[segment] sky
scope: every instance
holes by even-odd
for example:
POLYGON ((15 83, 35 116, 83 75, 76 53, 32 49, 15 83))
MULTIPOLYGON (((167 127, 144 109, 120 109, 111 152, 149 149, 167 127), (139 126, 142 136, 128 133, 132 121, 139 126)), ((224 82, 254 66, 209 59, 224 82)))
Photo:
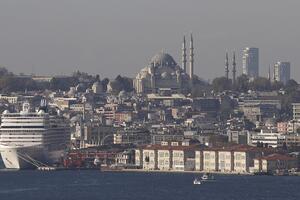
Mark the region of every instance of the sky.
POLYGON ((21 73, 47 75, 68 75, 77 70, 83 71, 93 74, 99 74, 101 78, 113 78, 120 74, 129 77, 135 77, 139 70, 146 66, 154 55, 162 50, 172 55, 177 63, 181 64, 181 46, 183 35, 187 36, 192 32, 194 37, 195 57, 195 74, 206 80, 211 80, 215 77, 224 75, 224 68, 225 52, 228 50, 230 57, 235 50, 237 55, 238 74, 242 73, 242 49, 247 46, 258 47, 260 51, 260 75, 266 77, 269 65, 273 66, 276 61, 291 61, 291 77, 300 82, 300 20, 300 0, 138 0, 0 0, 0 65, 17 74, 21 73))

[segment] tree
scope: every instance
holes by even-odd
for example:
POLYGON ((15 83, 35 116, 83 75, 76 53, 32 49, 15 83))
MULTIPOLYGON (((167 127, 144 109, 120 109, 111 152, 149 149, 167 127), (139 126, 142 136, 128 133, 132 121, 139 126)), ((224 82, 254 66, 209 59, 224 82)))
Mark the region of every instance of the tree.
POLYGON ((108 78, 104 78, 101 82, 103 89, 104 92, 108 91, 107 90, 107 84, 109 83, 109 79, 108 78))
POLYGON ((284 88, 287 93, 290 94, 296 91, 297 90, 299 85, 298 84, 295 80, 292 79, 288 81, 284 88))
POLYGON ((250 84, 250 89, 257 91, 268 91, 272 90, 270 81, 266 78, 262 77, 258 77, 254 79, 250 84))
POLYGON ((72 87, 76 86, 79 82, 78 78, 75 76, 71 76, 73 77, 54 77, 50 82, 50 89, 55 90, 62 90, 66 91, 69 90, 70 87, 72 87))
POLYGON ((0 67, 0 77, 6 76, 10 74, 9 73, 8 70, 4 67, 0 67))
POLYGON ((12 75, 7 75, 0 78, 0 90, 3 92, 10 92, 19 91, 32 90, 36 90, 38 89, 38 85, 35 81, 30 78, 17 77, 12 75))
POLYGON ((281 112, 281 117, 284 119, 290 119, 292 115, 292 103, 299 102, 300 102, 300 91, 298 91, 298 84, 296 81, 292 80, 289 80, 285 87, 286 94, 282 96, 281 95, 281 100, 282 108, 280 114, 281 112))
POLYGON ((252 130, 256 127, 255 124, 248 119, 244 119, 244 125, 246 130, 252 130))
POLYGON ((223 96, 221 100, 220 111, 221 113, 220 114, 221 118, 225 120, 228 119, 231 114, 233 114, 234 104, 232 99, 228 96, 223 96))
POLYGON ((229 80, 225 77, 219 77, 215 78, 212 82, 213 90, 216 92, 222 92, 226 90, 230 90, 232 85, 231 82, 231 80, 229 80))
POLYGON ((281 90, 279 89, 283 88, 283 83, 281 82, 275 81, 271 84, 272 90, 281 90))
POLYGON ((247 76, 243 74, 244 75, 242 75, 238 77, 237 76, 236 86, 235 84, 235 89, 240 92, 247 92, 249 89, 249 78, 247 76))
POLYGON ((127 77, 123 77, 119 75, 118 75, 115 80, 121 85, 121 90, 123 90, 127 92, 129 92, 133 91, 133 81, 132 79, 127 77))
POLYGON ((95 81, 100 81, 100 75, 98 73, 95 78, 95 81))

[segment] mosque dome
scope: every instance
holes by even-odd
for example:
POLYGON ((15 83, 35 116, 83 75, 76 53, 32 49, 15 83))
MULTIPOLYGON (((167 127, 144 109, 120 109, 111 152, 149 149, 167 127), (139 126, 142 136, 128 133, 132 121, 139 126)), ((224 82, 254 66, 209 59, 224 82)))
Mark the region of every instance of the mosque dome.
POLYGON ((67 94, 69 94, 67 95, 73 97, 74 96, 76 92, 76 88, 74 87, 70 87, 70 89, 67 94))
POLYGON ((103 88, 101 83, 98 81, 97 81, 92 85, 92 89, 95 94, 99 94, 103 92, 103 88))
POLYGON ((39 110, 38 113, 38 115, 42 115, 46 113, 45 112, 44 110, 39 110))
POLYGON ((100 85, 99 81, 95 81, 97 82, 94 82, 92 87, 96 87, 100 86, 100 85))
POLYGON ((2 114, 9 114, 10 112, 8 110, 4 110, 2 114))
MULTIPOLYGON (((190 76, 186 72, 186 48, 182 51, 185 61, 184 66, 180 67, 175 61, 173 57, 169 54, 161 51, 153 56, 150 61, 148 65, 139 72, 133 82, 133 85, 137 93, 155 93, 162 88, 168 88, 176 92, 185 92, 189 91, 192 87, 190 83, 190 76)), ((193 49, 193 41, 191 35, 191 39, 190 43, 191 47, 190 49, 191 53, 191 57, 190 61, 192 64, 191 66, 193 67, 193 60, 194 56, 193 49)), ((185 47, 185 40, 184 38, 184 46, 185 47)))
POLYGON ((119 92, 119 98, 125 98, 127 94, 126 91, 123 90, 119 92))
POLYGON ((167 72, 163 72, 161 75, 161 76, 163 79, 167 79, 170 78, 170 74, 167 72))
POLYGON ((110 80, 107 86, 107 90, 109 93, 113 93, 120 90, 121 86, 120 83, 115 80, 111 80, 111 82, 110 80))
POLYGON ((175 66, 177 65, 172 56, 166 53, 162 52, 161 52, 157 54, 151 59, 151 64, 154 64, 154 66, 175 66))

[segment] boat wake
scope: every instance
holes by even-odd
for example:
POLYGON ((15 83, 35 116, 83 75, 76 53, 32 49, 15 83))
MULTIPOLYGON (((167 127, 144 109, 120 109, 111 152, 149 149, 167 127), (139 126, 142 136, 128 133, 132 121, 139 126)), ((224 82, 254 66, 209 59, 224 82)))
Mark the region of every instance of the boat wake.
POLYGON ((18 188, 14 189, 10 189, 4 190, 0 190, 0 194, 6 194, 19 192, 34 191, 39 190, 39 188, 18 188))

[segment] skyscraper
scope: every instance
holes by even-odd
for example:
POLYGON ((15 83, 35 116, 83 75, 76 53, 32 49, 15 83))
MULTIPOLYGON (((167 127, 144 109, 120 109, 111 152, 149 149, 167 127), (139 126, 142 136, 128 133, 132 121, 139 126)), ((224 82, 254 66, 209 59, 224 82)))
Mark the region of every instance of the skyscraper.
POLYGON ((271 81, 271 68, 269 64, 268 72, 268 76, 267 77, 270 83, 271 81))
POLYGON ((258 77, 259 75, 259 50, 260 49, 251 47, 246 47, 243 51, 243 62, 242 60, 243 66, 243 74, 247 75, 250 79, 253 79, 258 77))
POLYGON ((274 66, 274 80, 281 82, 284 84, 286 84, 290 79, 290 62, 277 62, 274 66))

